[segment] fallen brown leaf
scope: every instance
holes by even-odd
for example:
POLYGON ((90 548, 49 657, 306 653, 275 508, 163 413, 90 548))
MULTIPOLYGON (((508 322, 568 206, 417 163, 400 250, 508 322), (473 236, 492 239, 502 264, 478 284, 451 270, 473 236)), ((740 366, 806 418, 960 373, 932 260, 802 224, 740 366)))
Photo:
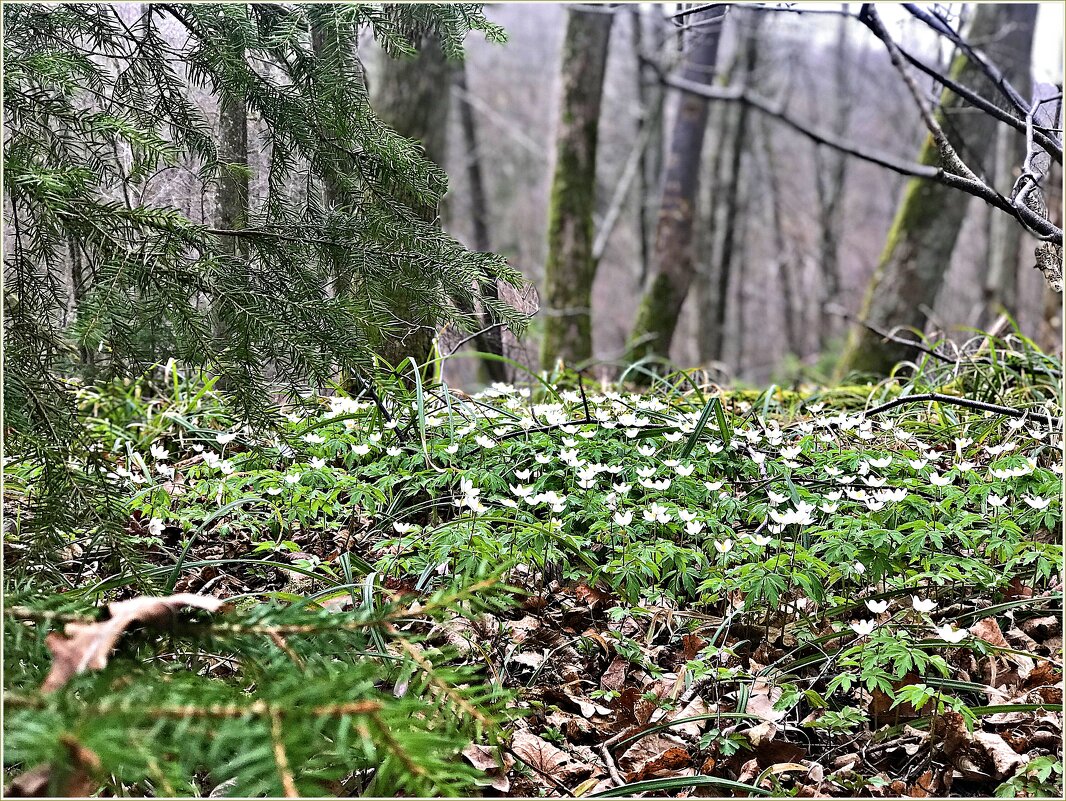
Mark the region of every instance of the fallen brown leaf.
POLYGON ((745 710, 749 714, 754 715, 767 722, 775 722, 783 718, 788 713, 784 710, 774 710, 774 705, 782 694, 782 690, 760 677, 753 682, 745 710))
POLYGON ((994 778, 1001 780, 1014 775, 1018 768, 1028 763, 1028 757, 1017 753, 1008 745, 1000 735, 991 732, 977 731, 973 736, 975 744, 991 764, 994 778))
POLYGON ((501 792, 507 792, 510 788, 508 773, 515 763, 514 758, 497 746, 491 746, 471 744, 462 751, 463 756, 476 768, 486 773, 487 785, 501 792))
POLYGON ((618 769, 624 774, 628 782, 639 781, 665 772, 669 775, 689 764, 690 757, 684 743, 672 736, 659 734, 646 736, 635 741, 617 760, 618 769))
POLYGON ((100 783, 94 778, 100 771, 100 761, 97 755, 68 734, 63 734, 60 739, 67 752, 68 764, 54 771, 51 764, 40 765, 18 776, 4 789, 5 797, 55 797, 51 790, 54 778, 58 784, 58 796, 70 798, 87 797, 97 790, 100 783))
POLYGON ((600 678, 600 687, 605 690, 612 691, 620 691, 624 685, 629 663, 623 656, 616 655, 600 678))
POLYGON ((512 739, 511 749, 515 756, 537 772, 563 782, 588 777, 594 770, 592 766, 578 762, 564 751, 530 732, 523 731, 515 734, 512 739))
POLYGON ((41 687, 42 692, 51 692, 63 686, 74 676, 89 670, 103 669, 107 664, 111 652, 124 632, 133 625, 139 623, 157 625, 172 621, 177 611, 185 606, 217 612, 225 603, 216 597, 185 593, 180 593, 165 597, 144 596, 108 604, 108 619, 90 623, 67 623, 62 634, 54 631, 46 636, 46 644, 54 658, 52 666, 41 687))
POLYGON ((1005 648, 1010 648, 997 622, 994 618, 989 617, 981 620, 969 627, 969 631, 973 636, 986 642, 996 647, 1005 648))

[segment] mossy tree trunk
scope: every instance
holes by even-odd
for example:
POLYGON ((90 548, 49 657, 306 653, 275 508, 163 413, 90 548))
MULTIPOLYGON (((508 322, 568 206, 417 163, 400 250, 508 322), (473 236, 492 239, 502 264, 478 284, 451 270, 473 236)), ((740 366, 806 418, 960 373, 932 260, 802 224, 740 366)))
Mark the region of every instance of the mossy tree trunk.
POLYGON ((595 271, 593 255, 597 139, 604 77, 613 17, 601 7, 570 6, 560 71, 562 81, 561 110, 556 139, 556 151, 548 223, 548 250, 542 308, 545 316, 540 363, 549 370, 558 359, 571 364, 589 359, 592 354, 591 319, 591 292, 595 271))
MULTIPOLYGON (((923 307, 933 307, 948 267, 969 205, 967 196, 940 184, 916 178, 908 180, 876 269, 867 288, 859 317, 878 328, 889 330, 901 325, 923 330, 927 318, 923 307)), ((1011 24, 1025 5, 1003 4, 976 4, 967 40, 981 44, 1012 83, 1018 78, 1018 65, 1027 71, 1032 38, 1025 25, 1011 24)), ((967 105, 954 93, 944 90, 937 116, 942 128, 969 164, 977 168, 990 157, 999 123, 990 116, 967 105)), ((914 348, 886 341, 867 328, 854 326, 838 366, 838 374, 857 371, 879 375, 887 374, 899 362, 914 356, 914 348)), ((977 66, 960 52, 951 66, 950 76, 957 82, 970 87, 991 98, 999 95, 977 66)), ((939 165, 938 148, 928 135, 919 155, 921 164, 939 165)))
MULTIPOLYGON (((221 99, 219 109, 219 120, 220 128, 218 144, 219 159, 225 164, 219 175, 216 193, 217 210, 216 219, 218 228, 226 230, 236 230, 246 227, 249 214, 248 113, 246 99, 225 94, 221 99)), ((222 237, 222 246, 235 256, 240 252, 240 237, 222 237)))
MULTIPOLYGON (((444 166, 447 146, 447 126, 453 75, 459 63, 448 60, 435 36, 427 35, 423 39, 415 56, 408 58, 383 58, 379 76, 374 87, 374 109, 380 119, 403 136, 421 142, 429 159, 439 166, 444 166)), ((420 268, 410 264, 411 275, 397 274, 395 295, 390 298, 390 305, 398 321, 398 330, 390 332, 378 350, 384 360, 394 367, 410 355, 421 365, 428 361, 435 335, 436 319, 416 319, 415 308, 425 305, 418 303, 414 293, 405 288, 419 284, 417 272, 420 268)), ((417 208, 416 212, 428 223, 438 219, 438 208, 417 208)))
MULTIPOLYGON (((681 97, 672 131, 665 169, 656 233, 655 268, 645 292, 630 339, 630 357, 635 358, 651 355, 668 356, 677 321, 695 274, 694 256, 692 247, 695 210, 699 187, 699 169, 708 116, 708 99, 686 92, 681 97)), ((723 23, 710 21, 723 18, 726 8, 718 7, 696 15, 696 21, 704 24, 691 30, 682 74, 684 79, 709 84, 713 81, 723 23)))

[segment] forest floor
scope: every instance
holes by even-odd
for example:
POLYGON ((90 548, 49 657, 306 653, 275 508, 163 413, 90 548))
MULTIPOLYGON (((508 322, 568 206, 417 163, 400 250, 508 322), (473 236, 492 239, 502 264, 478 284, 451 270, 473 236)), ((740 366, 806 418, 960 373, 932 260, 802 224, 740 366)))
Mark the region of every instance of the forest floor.
MULTIPOLYGON (((127 517, 104 559, 81 538, 66 543, 61 560, 40 566, 27 539, 9 534, 4 545, 8 572, 34 577, 7 605, 33 642, 7 641, 26 655, 8 666, 9 707, 24 727, 47 705, 64 742, 86 725, 88 685, 66 706, 55 700, 88 662, 97 669, 147 657, 130 642, 152 640, 159 609, 119 619, 114 603, 183 593, 219 599, 246 617, 260 604, 300 607, 339 616, 399 608, 388 631, 412 634, 402 649, 417 664, 463 666, 492 701, 492 721, 453 753, 470 791, 492 796, 785 796, 794 797, 1057 796, 1062 788, 1062 436, 1039 416, 1011 417, 934 402, 914 402, 869 415, 879 402, 915 391, 915 386, 732 393, 682 380, 637 393, 619 387, 497 386, 474 397, 421 385, 385 419, 374 402, 309 397, 267 434, 240 426, 207 388, 167 373, 160 382, 82 390, 82 413, 108 462, 127 517), (427 614, 440 592, 473 583, 494 584, 507 600, 486 609, 467 599, 442 615, 427 614), (41 610, 62 610, 76 609, 81 633, 42 635, 63 624, 41 610), (110 624, 91 610, 112 602, 110 624), (56 692, 28 701, 42 681, 56 692)), ((937 389, 962 396, 992 395, 1057 414, 1053 383, 996 370, 997 386, 982 385, 979 369, 937 389)), ((86 737, 78 771, 81 789, 163 793, 150 772, 124 774, 86 737)), ((152 660, 237 688, 235 699, 255 695, 217 646, 207 667, 182 648, 148 649, 152 660)), ((279 785, 264 790, 356 794, 370 786, 354 772, 326 780, 278 758, 279 785)), ((414 689, 391 644, 373 640, 356 659, 377 664, 376 693, 398 699, 414 689)), ((6 516, 32 518, 35 467, 7 464, 6 516)), ((8 771, 13 777, 56 751, 9 728, 8 771)), ((187 776, 196 793, 214 794, 228 777, 215 772, 187 776)), ((172 605, 216 608, 181 595, 172 605)), ((269 647, 289 655, 289 642, 277 636, 269 647)))

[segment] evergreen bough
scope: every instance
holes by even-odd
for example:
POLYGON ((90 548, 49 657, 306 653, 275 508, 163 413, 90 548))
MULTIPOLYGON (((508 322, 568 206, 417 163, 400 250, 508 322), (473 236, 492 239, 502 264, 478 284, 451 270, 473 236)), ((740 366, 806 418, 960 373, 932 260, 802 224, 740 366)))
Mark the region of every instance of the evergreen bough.
POLYGON ((405 605, 377 606, 366 604, 352 612, 329 611, 312 603, 286 606, 268 605, 213 615, 183 613, 167 631, 156 627, 126 633, 105 670, 84 673, 51 694, 37 690, 51 660, 43 644, 45 635, 72 620, 95 620, 100 615, 81 600, 61 600, 28 591, 9 595, 5 612, 5 766, 15 773, 48 765, 48 795, 62 795, 73 787, 104 788, 119 795, 202 796, 213 791, 232 796, 356 795, 453 797, 472 791, 478 772, 459 755, 468 742, 491 733, 505 697, 472 668, 443 668, 450 655, 417 640, 437 619, 499 610, 509 594, 489 575, 458 590, 448 588, 424 599, 417 613, 405 605))
MULTIPOLYGON (((103 477, 108 467, 76 420, 76 382, 137 377, 166 358, 219 375, 234 406, 247 420, 266 422, 278 389, 324 388, 341 377, 360 388, 374 383, 375 355, 421 331, 449 322, 469 331, 482 324, 477 308, 518 331, 524 320, 491 291, 499 281, 518 287, 523 279, 499 255, 469 252, 416 210, 438 207, 447 179, 415 142, 404 139, 376 120, 358 64, 357 36, 367 28, 390 55, 410 54, 426 32, 434 34, 449 57, 461 57, 464 36, 474 30, 500 41, 504 34, 473 5, 246 5, 150 3, 133 19, 118 5, 5 5, 4 82, 5 323, 4 400, 8 452, 40 465, 32 514, 24 521, 45 532, 105 531, 119 516, 103 477), (245 226, 222 231, 154 198, 159 184, 175 174, 194 174, 204 198, 223 176, 248 173, 249 166, 221 161, 209 115, 188 98, 193 92, 216 101, 241 98, 256 121, 266 158, 265 195, 250 206, 245 226), (341 200, 332 206, 322 202, 328 185, 341 200), (313 31, 327 44, 316 52, 313 31)), ((56 545, 46 536, 31 547, 56 545)))
POLYGON ((458 755, 497 716, 501 700, 472 669, 443 667, 451 657, 419 642, 434 620, 498 609, 508 595, 489 578, 423 601, 420 612, 364 602, 355 612, 326 611, 312 602, 239 607, 223 615, 183 614, 173 631, 128 631, 105 669, 81 674, 53 693, 38 689, 51 660, 44 637, 72 615, 93 621, 106 601, 160 589, 161 574, 129 533, 129 496, 110 478, 120 438, 100 437, 90 387, 133 383, 164 361, 224 389, 228 417, 272 429, 280 397, 345 383, 376 398, 373 386, 398 386, 376 355, 447 323, 472 331, 487 317, 519 331, 525 321, 494 292, 498 283, 523 284, 501 256, 469 252, 427 218, 447 190, 446 176, 415 143, 386 128, 373 114, 357 56, 358 35, 368 29, 388 54, 403 58, 429 33, 456 59, 469 32, 504 38, 475 5, 146 4, 141 5, 26 4, 4 5, 4 432, 6 453, 27 483, 19 499, 6 499, 5 762, 9 775, 48 766, 51 793, 66 791, 81 781, 122 794, 193 795, 219 788, 232 795, 353 794, 457 795, 472 788, 475 772, 458 755), (238 225, 222 229, 210 221, 212 188, 229 177, 254 178, 251 165, 222 159, 213 117, 222 105, 239 99, 249 109, 249 150, 263 150, 262 187, 238 225), (201 196, 201 215, 176 208, 164 187, 169 182, 201 196), (108 579, 83 588, 88 570, 108 579))

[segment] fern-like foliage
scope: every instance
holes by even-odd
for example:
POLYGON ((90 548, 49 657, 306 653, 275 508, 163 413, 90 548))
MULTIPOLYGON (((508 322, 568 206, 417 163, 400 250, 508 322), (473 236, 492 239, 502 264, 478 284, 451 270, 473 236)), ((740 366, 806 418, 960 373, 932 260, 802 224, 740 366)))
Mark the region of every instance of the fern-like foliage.
POLYGON ((5 632, 7 706, 5 764, 12 773, 49 764, 55 792, 61 792, 73 744, 93 767, 82 769, 93 786, 128 795, 179 796, 204 795, 217 787, 230 796, 352 795, 453 797, 472 790, 476 773, 458 754, 473 738, 490 735, 505 699, 472 667, 445 667, 450 656, 419 639, 436 620, 449 616, 499 610, 508 593, 489 575, 461 589, 443 590, 423 600, 417 613, 402 605, 366 606, 351 612, 328 611, 312 604, 289 606, 264 605, 172 626, 168 632, 151 629, 127 633, 104 671, 84 673, 52 694, 36 691, 50 660, 42 644, 44 633, 80 616, 95 620, 97 610, 27 595, 8 598, 5 632))
POLYGON ((357 62, 358 35, 368 28, 387 51, 401 57, 428 31, 436 33, 449 55, 460 56, 464 37, 473 30, 499 40, 503 34, 473 5, 316 5, 150 3, 136 15, 118 5, 28 4, 4 5, 5 203, 5 409, 9 448, 41 466, 34 517, 50 532, 107 527, 106 487, 82 488, 78 482, 105 470, 69 465, 92 451, 76 421, 73 380, 137 376, 168 357, 223 377, 228 396, 244 418, 263 421, 270 417, 272 390, 324 387, 341 375, 372 381, 376 353, 447 321, 468 330, 481 324, 476 305, 518 331, 524 320, 487 289, 501 282, 519 286, 522 278, 498 255, 468 252, 424 216, 446 192, 446 177, 414 144, 377 121, 357 62), (159 187, 177 175, 189 176, 205 203, 218 179, 250 168, 220 160, 211 117, 218 103, 239 97, 254 117, 255 146, 267 154, 264 196, 253 199, 245 227, 225 231, 160 199, 159 187), (325 186, 337 187, 343 202, 327 206, 322 200, 325 186), (203 108, 189 97, 208 98, 203 108))

